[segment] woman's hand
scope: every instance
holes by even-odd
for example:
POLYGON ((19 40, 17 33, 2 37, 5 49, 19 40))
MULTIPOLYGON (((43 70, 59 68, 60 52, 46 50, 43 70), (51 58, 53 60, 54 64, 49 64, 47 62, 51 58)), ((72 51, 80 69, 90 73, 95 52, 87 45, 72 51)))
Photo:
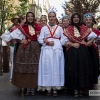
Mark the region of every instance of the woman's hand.
POLYGON ((21 42, 21 43, 26 44, 27 44, 28 41, 25 39, 24 38, 21 42))
POLYGON ((91 42, 87 42, 87 46, 91 46, 93 44, 91 42))
POLYGON ((76 48, 79 48, 80 44, 78 43, 73 43, 73 45, 72 46, 76 48))
POLYGON ((85 42, 84 39, 81 43, 87 46, 87 42, 85 42))
POLYGON ((54 46, 54 42, 52 41, 48 41, 47 39, 43 39, 44 43, 46 43, 46 45, 53 46, 54 46))
POLYGON ((53 41, 49 41, 49 46, 54 46, 54 42, 53 41))
POLYGON ((48 40, 44 38, 43 40, 45 44, 46 42, 47 44, 48 40))
POLYGON ((78 43, 67 42, 63 45, 66 47, 70 47, 79 48, 80 44, 78 43))

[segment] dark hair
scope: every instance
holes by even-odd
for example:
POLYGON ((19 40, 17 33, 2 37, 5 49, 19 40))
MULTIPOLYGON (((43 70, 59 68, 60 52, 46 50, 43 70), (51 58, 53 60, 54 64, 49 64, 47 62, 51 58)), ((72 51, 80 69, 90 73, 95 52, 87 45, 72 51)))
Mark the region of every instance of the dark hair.
POLYGON ((96 24, 96 21, 94 17, 92 15, 92 19, 93 25, 96 24))
POLYGON ((77 13, 72 14, 71 19, 71 25, 75 26, 78 30, 80 33, 80 27, 83 23, 81 21, 81 15, 80 14, 76 12, 77 13), (78 23, 74 23, 73 20, 75 16, 76 14, 79 18, 79 22, 78 23))
POLYGON ((28 12, 26 14, 26 23, 25 21, 24 25, 33 25, 31 26, 35 28, 34 26, 35 20, 35 16, 33 12, 28 12), (29 13, 31 13, 32 14, 34 18, 33 22, 29 23, 31 22, 28 22, 27 17, 29 13))

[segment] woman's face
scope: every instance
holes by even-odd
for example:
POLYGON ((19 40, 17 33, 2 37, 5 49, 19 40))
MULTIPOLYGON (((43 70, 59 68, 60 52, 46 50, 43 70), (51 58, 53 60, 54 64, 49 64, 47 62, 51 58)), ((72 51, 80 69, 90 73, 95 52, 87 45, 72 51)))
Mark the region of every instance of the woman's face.
POLYGON ((77 15, 75 15, 73 19, 73 22, 77 24, 78 22, 79 24, 79 16, 77 15))
POLYGON ((33 22, 34 21, 34 17, 32 13, 28 13, 27 18, 26 18, 29 23, 33 22))
POLYGON ((56 14, 52 12, 50 12, 48 16, 49 22, 50 24, 51 22, 51 24, 56 22, 56 14))
POLYGON ((90 17, 88 18, 86 18, 85 21, 86 26, 92 26, 92 18, 90 17))
POLYGON ((67 27, 70 23, 68 18, 64 18, 62 22, 63 23, 63 27, 67 27))
POLYGON ((41 26, 45 26, 47 23, 47 19, 45 18, 41 18, 40 21, 41 26))

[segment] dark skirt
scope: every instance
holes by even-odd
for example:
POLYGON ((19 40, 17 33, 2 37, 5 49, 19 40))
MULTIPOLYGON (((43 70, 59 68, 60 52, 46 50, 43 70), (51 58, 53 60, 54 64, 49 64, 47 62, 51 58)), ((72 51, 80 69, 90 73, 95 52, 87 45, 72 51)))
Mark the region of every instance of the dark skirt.
POLYGON ((26 45, 26 48, 23 48, 23 44, 19 44, 17 52, 15 58, 14 63, 14 67, 12 80, 12 84, 18 87, 25 88, 36 88, 37 86, 38 70, 39 59, 40 53, 40 46, 37 41, 33 41, 26 45))
POLYGON ((66 53, 66 60, 65 67, 66 65, 65 70, 65 87, 69 88, 70 89, 84 89, 92 86, 93 85, 93 81, 92 68, 92 63, 91 61, 89 52, 87 47, 83 45, 80 45, 80 47, 76 49, 77 48, 71 47, 66 53))
POLYGON ((95 49, 93 45, 89 47, 88 48, 92 62, 93 68, 93 84, 97 84, 98 82, 99 68, 99 60, 98 49, 96 47, 95 49), (97 50, 96 51, 96 49, 97 49, 97 50))

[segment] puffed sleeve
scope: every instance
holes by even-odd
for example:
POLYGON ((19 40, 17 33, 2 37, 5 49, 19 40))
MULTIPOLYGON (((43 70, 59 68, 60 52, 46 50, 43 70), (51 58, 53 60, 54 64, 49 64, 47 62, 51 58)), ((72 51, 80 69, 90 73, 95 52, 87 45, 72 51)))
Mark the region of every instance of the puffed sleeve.
POLYGON ((93 32, 91 32, 87 38, 87 40, 89 40, 97 37, 97 34, 93 32))
POLYGON ((60 30, 61 36, 60 40, 62 45, 64 45, 68 40, 69 42, 68 38, 64 35, 64 32, 62 28, 60 30))
POLYGON ((7 42, 11 40, 12 38, 10 34, 10 31, 8 31, 6 32, 0 36, 2 39, 2 40, 7 41, 7 42))
POLYGON ((19 29, 17 29, 12 32, 9 31, 3 34, 1 37, 4 41, 8 42, 13 39, 19 39, 20 40, 25 39, 25 37, 21 32, 19 29))
POLYGON ((12 32, 10 34, 13 40, 14 39, 19 39, 20 40, 25 39, 25 37, 19 29, 17 29, 12 32))
POLYGON ((41 30, 41 31, 38 37, 38 41, 41 45, 45 46, 46 45, 43 40, 45 38, 44 34, 45 32, 45 28, 44 26, 41 30))

